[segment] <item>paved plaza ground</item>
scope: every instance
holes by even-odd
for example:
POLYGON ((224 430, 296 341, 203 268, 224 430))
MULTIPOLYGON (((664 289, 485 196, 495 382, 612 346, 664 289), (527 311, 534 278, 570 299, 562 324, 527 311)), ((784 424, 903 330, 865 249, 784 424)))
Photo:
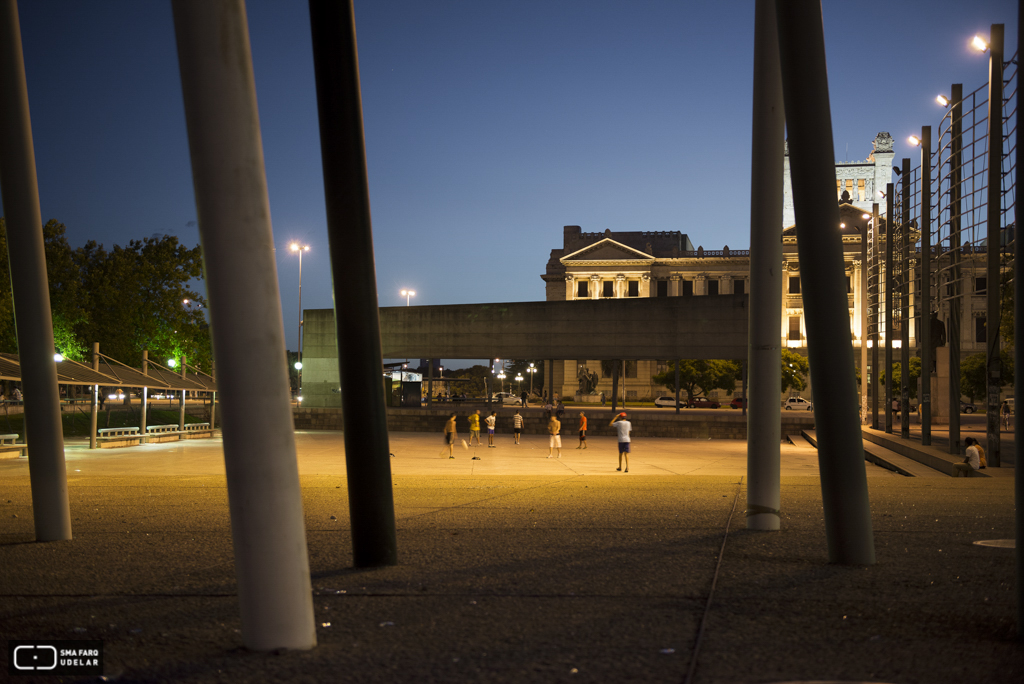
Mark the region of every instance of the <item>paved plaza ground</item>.
MULTIPOLYGON (((827 561, 816 451, 808 446, 782 445, 783 530, 770 533, 745 530, 746 443, 726 440, 637 439, 628 474, 618 473, 613 439, 592 437, 587 452, 566 436, 562 459, 547 459, 547 438, 528 434, 518 448, 500 434, 497 448, 458 449, 449 461, 440 434, 394 433, 390 436, 400 565, 374 570, 352 570, 343 441, 341 433, 308 431, 297 436, 319 645, 312 652, 248 653, 241 641, 221 441, 212 439, 89 452, 81 443, 67 446, 74 540, 34 544, 28 468, 24 459, 0 459, 0 633, 5 638, 103 639, 109 682, 685 682, 708 684, 827 680, 915 683, 1024 681, 1024 646, 1015 638, 1013 550, 974 545, 974 541, 1013 538, 1013 478, 910 478, 867 464, 878 563, 868 568, 831 566, 827 561)), ((15 681, 57 682, 56 677, 20 678, 15 681)))

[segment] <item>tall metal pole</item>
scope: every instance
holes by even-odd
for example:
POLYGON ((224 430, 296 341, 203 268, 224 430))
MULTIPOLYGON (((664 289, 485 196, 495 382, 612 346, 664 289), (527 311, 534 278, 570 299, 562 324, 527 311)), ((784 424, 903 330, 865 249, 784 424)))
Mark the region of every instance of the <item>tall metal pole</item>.
MULTIPOLYGON (((97 443, 98 413, 99 385, 92 385, 92 398, 90 416, 90 449, 97 449, 97 443)), ((99 343, 93 343, 92 360, 92 366, 94 371, 99 371, 99 343)))
MULTIPOLYGON (((215 432, 216 426, 216 416, 217 394, 215 389, 211 394, 210 429, 215 432)), ((210 376, 214 383, 216 382, 216 365, 215 360, 211 359, 211 371, 210 376)))
POLYGON ((59 395, 55 363, 52 322, 32 134, 18 12, 15 0, 3 0, 0 6, 0 115, 0 186, 6 218, 8 255, 24 393, 25 438, 30 447, 29 467, 35 532, 38 541, 66 540, 72 537, 59 395))
POLYGON ((870 251, 871 264, 875 279, 869 287, 871 299, 871 309, 874 313, 875 325, 871 337, 871 360, 872 376, 870 393, 871 397, 872 429, 879 430, 879 392, 878 381, 880 364, 879 363, 879 348, 880 338, 879 333, 882 323, 879 301, 880 275, 880 260, 878 254, 879 233, 881 228, 878 202, 872 204, 872 224, 870 251))
POLYGON ((931 203, 931 126, 923 126, 921 130, 921 197, 920 222, 922 235, 921 239, 920 296, 917 337, 921 366, 921 396, 919 400, 921 404, 921 421, 922 445, 931 445, 931 370, 932 366, 931 327, 931 203))
POLYGON ((910 237, 912 228, 910 223, 911 205, 910 159, 904 158, 902 162, 901 215, 901 234, 900 255, 901 263, 900 296, 900 329, 901 347, 900 351, 901 365, 900 402, 901 438, 909 439, 910 414, 910 400, 909 393, 910 371, 910 299, 911 262, 910 255, 911 241, 910 237))
POLYGON ((782 221, 785 114, 783 100, 775 0, 758 0, 755 7, 752 149, 749 339, 748 343, 749 375, 747 435, 747 529, 780 530, 780 457, 781 425, 779 417, 781 346, 779 324, 782 295, 782 243, 779 235, 782 221))
POLYGON ((959 456, 960 436, 960 368, 962 293, 960 264, 961 258, 961 206, 962 190, 961 186, 962 164, 962 84, 951 84, 952 111, 950 153, 950 210, 950 314, 947 338, 949 349, 949 440, 948 453, 959 456))
POLYGON ((894 398, 892 377, 893 373, 893 340, 895 320, 894 303, 894 289, 895 285, 894 270, 895 264, 894 227, 899 223, 895 213, 894 183, 888 183, 886 187, 887 212, 886 217, 887 222, 886 229, 885 296, 886 302, 885 353, 885 401, 885 432, 891 434, 893 430, 893 418, 892 403, 894 398))
POLYGON ((381 377, 383 365, 368 183, 366 164, 355 19, 352 2, 309 1, 332 271, 344 424, 353 428, 345 430, 346 460, 354 564, 358 567, 397 565, 398 559, 385 399, 381 377))
POLYGON ((678 417, 680 411, 679 401, 680 395, 680 359, 676 359, 675 362, 674 376, 675 396, 675 411, 678 417))
POLYGON ((992 24, 990 36, 990 54, 988 110, 987 246, 986 338, 987 360, 987 461, 989 466, 997 467, 1001 466, 1000 449, 1000 425, 999 418, 1001 383, 1001 371, 999 333, 1000 313, 1000 254, 1002 210, 1003 86, 1003 62, 1004 28, 1002 24, 992 24))
MULTIPOLYGON (((183 388, 181 391, 179 410, 179 420, 178 427, 179 431, 184 431, 185 421, 185 409, 187 390, 183 388)), ((180 375, 184 382, 186 378, 187 360, 185 356, 182 356, 180 362, 181 364, 180 375)), ((184 386, 185 382, 182 383, 184 386)))
POLYGON ((243 642, 251 650, 308 649, 316 645, 310 575, 295 446, 284 331, 245 9, 241 0, 195 1, 176 0, 172 3, 209 303, 215 355, 223 396, 223 440, 243 642))
MULTIPOLYGON (((147 428, 148 394, 148 387, 142 387, 142 398, 140 414, 140 426, 139 430, 142 442, 146 442, 147 428)), ((141 371, 144 376, 148 376, 148 350, 143 350, 142 355, 142 364, 141 371)))
MULTIPOLYGON (((1024 638, 1024 477, 1021 473, 1021 464, 1024 464, 1024 439, 1014 439, 1015 466, 1015 518, 1016 540, 1015 548, 1016 566, 1017 632, 1019 638, 1024 638)), ((1021 263, 1015 231, 1013 244, 1014 312, 1014 351, 1015 387, 1022 387, 1021 383, 1024 379, 1022 341, 1024 337, 1024 274, 1021 263)), ((1024 0, 1018 0, 1018 36, 1024 35, 1024 0)), ((1014 421, 1015 436, 1021 435, 1024 425, 1020 412, 1015 412, 1014 421)), ((1022 121, 1020 92, 1018 87, 1016 107, 1017 113, 1016 130, 1021 130, 1022 121)), ((1015 168, 1020 169, 1020 151, 1018 145, 1015 149, 1015 168)))
POLYGON ((870 566, 875 558, 855 376, 851 371, 854 363, 849 320, 843 249, 839 229, 839 212, 835 197, 835 164, 821 8, 819 0, 795 0, 777 3, 779 43, 801 274, 808 286, 803 289, 812 388, 817 402, 817 437, 826 533, 830 562, 870 566))
POLYGON ((868 411, 869 379, 868 374, 868 235, 868 218, 865 222, 860 234, 861 246, 861 277, 859 285, 860 291, 860 360, 861 382, 860 387, 861 399, 860 404, 862 423, 867 423, 868 411))

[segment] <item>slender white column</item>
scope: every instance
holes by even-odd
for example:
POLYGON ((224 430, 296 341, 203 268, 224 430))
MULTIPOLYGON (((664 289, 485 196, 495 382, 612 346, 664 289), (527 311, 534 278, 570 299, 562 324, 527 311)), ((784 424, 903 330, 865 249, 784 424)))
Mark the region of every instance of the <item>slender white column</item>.
POLYGON ((223 396, 222 419, 226 471, 244 644, 252 650, 309 649, 316 645, 310 576, 293 430, 283 324, 245 7, 241 0, 173 0, 173 10, 213 336, 220 390, 223 396))

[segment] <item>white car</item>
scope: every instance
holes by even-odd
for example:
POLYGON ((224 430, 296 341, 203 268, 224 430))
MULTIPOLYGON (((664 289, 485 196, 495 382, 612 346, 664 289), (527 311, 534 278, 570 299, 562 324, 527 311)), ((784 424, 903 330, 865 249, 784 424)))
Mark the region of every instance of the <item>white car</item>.
POLYGON ((506 392, 493 393, 490 400, 505 405, 521 405, 522 402, 521 398, 510 393, 506 392))
MULTIPOLYGON (((655 407, 665 407, 676 408, 676 401, 674 396, 663 396, 655 399, 654 403, 655 407)), ((681 409, 686 407, 686 401, 685 397, 681 397, 678 405, 681 409)))
POLYGON ((813 404, 802 397, 789 397, 784 405, 785 410, 802 410, 813 411, 813 404))

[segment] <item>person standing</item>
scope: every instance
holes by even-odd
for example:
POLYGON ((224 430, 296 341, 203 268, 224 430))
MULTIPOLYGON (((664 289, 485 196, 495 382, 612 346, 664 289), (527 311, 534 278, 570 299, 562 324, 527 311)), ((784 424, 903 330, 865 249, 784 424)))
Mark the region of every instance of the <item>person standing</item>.
POLYGON ((472 447, 474 435, 476 438, 478 447, 482 444, 480 437, 480 411, 477 410, 468 417, 470 434, 469 441, 469 445, 472 447))
POLYGON ((608 424, 616 429, 618 437, 619 465, 616 471, 623 471, 623 459, 625 459, 625 468, 624 472, 628 474, 628 457, 631 450, 631 441, 630 437, 631 427, 631 423, 627 420, 627 416, 626 412, 621 412, 608 424))
POLYGON ((452 412, 444 427, 445 439, 449 449, 449 458, 454 460, 453 450, 454 444, 457 437, 456 424, 456 413, 452 412))
POLYGON ((561 458, 561 442, 560 433, 561 423, 550 411, 548 414, 549 418, 547 427, 549 434, 549 454, 547 458, 553 458, 553 449, 557 448, 557 458, 561 458))
POLYGON ((523 428, 524 422, 523 416, 521 415, 519 410, 516 411, 513 417, 514 438, 514 442, 516 445, 520 444, 521 434, 523 428))
POLYGON ((529 407, 528 406, 528 392, 524 390, 523 390, 521 394, 521 403, 523 408, 529 407))
POLYGON ((898 416, 900 407, 900 403, 898 399, 894 398, 891 405, 891 410, 893 414, 894 421, 898 416))
POLYGON ((586 437, 587 425, 587 418, 582 410, 579 414, 579 438, 580 444, 575 449, 587 449, 586 437))
POLYGON ((1004 431, 1009 430, 1010 422, 1011 410, 1008 401, 1003 401, 1003 402, 1000 408, 1000 412, 1002 417, 1002 428, 1004 431))
POLYGON ((494 439, 496 419, 496 411, 492 411, 490 415, 485 420, 487 426, 489 442, 488 447, 491 448, 495 448, 494 439))

